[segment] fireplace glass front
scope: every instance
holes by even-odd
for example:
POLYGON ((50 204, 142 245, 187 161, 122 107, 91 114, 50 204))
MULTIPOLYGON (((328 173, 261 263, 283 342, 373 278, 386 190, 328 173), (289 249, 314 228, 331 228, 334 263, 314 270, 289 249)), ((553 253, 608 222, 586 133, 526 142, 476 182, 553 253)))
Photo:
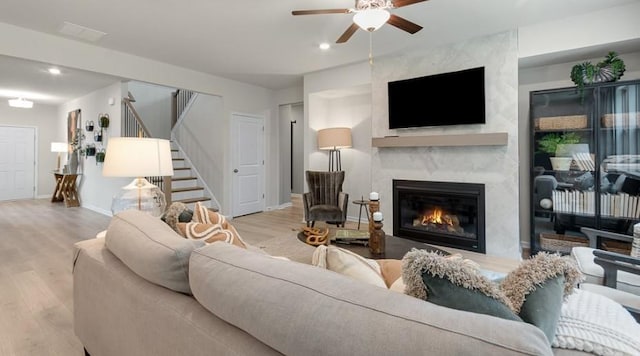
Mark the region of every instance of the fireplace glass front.
POLYGON ((478 252, 485 253, 484 218, 484 185, 480 184, 397 180, 393 180, 394 236, 408 238, 414 240, 478 252))

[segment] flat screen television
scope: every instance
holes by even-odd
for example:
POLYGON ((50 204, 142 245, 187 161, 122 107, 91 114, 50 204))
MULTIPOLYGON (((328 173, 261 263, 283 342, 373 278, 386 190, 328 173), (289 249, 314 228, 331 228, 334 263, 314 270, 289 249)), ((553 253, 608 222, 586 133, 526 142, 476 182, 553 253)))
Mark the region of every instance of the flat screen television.
POLYGON ((389 129, 435 126, 472 124, 485 124, 485 100, 484 67, 390 82, 388 83, 389 129))

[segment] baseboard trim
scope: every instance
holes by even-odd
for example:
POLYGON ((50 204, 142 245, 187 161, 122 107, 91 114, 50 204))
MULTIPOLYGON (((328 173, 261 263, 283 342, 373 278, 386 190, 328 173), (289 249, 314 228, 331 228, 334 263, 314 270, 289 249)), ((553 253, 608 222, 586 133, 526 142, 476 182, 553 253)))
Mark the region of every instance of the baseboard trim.
POLYGON ((294 205, 290 202, 279 205, 267 207, 266 206, 265 211, 269 211, 280 210, 291 207, 294 205))
POLYGON ((111 211, 108 211, 101 208, 96 207, 91 205, 82 205, 82 209, 83 208, 99 213, 103 215, 112 217, 113 215, 111 211))

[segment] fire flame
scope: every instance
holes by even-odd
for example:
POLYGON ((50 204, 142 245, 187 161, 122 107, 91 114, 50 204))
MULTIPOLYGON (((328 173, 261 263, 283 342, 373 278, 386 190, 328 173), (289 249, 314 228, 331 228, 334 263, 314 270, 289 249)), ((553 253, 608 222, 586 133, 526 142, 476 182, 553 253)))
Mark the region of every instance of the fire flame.
POLYGON ((432 214, 427 214, 423 215, 421 224, 424 225, 432 224, 445 225, 453 226, 453 222, 450 216, 442 213, 444 212, 441 209, 437 208, 430 213, 432 214))

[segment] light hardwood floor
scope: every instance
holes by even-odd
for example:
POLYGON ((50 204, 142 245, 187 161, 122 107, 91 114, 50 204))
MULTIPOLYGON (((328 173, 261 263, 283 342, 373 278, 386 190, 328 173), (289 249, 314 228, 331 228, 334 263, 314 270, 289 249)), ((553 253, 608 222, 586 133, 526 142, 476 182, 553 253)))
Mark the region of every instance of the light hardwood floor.
MULTIPOLYGON (((91 238, 108 226, 110 218, 83 208, 66 208, 62 203, 51 203, 46 199, 0 203, 0 355, 82 355, 82 345, 73 333, 72 296, 72 263, 73 243, 91 238)), ((303 214, 300 201, 294 199, 292 207, 240 217, 233 220, 234 225, 247 242, 255 244, 285 235, 289 235, 303 226, 303 214)), ((478 262, 482 267, 498 271, 507 271, 513 268, 518 262, 453 249, 443 248, 451 252, 458 252, 478 262)), ((347 227, 356 228, 356 223, 348 222, 347 227)), ((366 224, 360 228, 366 230, 366 224)), ((296 240, 291 243, 301 243, 296 240)))

